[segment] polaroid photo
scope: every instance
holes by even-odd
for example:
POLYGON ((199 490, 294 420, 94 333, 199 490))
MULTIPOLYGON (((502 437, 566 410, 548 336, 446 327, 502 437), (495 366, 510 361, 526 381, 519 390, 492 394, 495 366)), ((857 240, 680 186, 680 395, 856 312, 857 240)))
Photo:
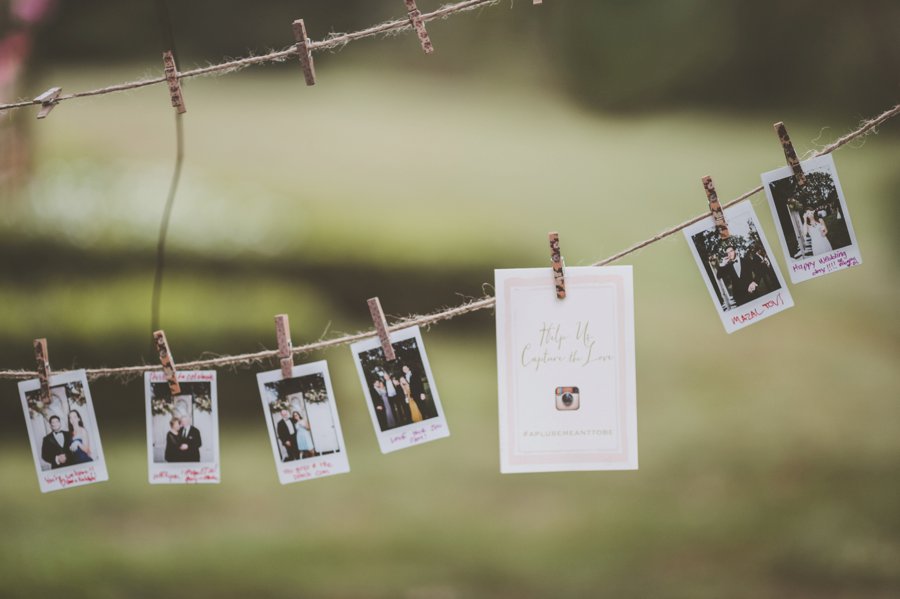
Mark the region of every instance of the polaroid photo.
POLYGON ((163 371, 145 372, 145 386, 149 483, 154 484, 211 484, 220 482, 220 465, 216 371, 177 371, 177 377, 181 392, 173 396, 163 371))
POLYGON ((731 333, 793 306, 793 301, 751 204, 748 200, 724 211, 730 235, 727 239, 722 240, 711 216, 684 229, 686 239, 727 332, 731 333))
POLYGON ((781 235, 782 245, 792 283, 797 283, 859 265, 862 260, 832 156, 828 154, 800 162, 807 182, 799 188, 789 166, 761 174, 763 184, 775 222, 781 235))
POLYGON ((425 350, 419 327, 415 326, 391 333, 390 338, 397 359, 386 361, 379 339, 375 337, 354 343, 351 348, 381 451, 386 453, 449 436, 449 431, 425 350))
POLYGON ((502 269, 495 270, 500 452, 500 472, 507 473, 566 471, 631 470, 638 469, 633 281, 631 266, 565 268, 566 298, 557 300, 552 268, 502 269))
POLYGON ((284 379, 280 369, 258 373, 257 377, 264 414, 280 483, 286 484, 349 472, 350 468, 326 360, 293 367, 291 378, 284 379))
POLYGON ((40 384, 38 379, 20 382, 18 386, 39 483, 42 493, 109 480, 108 474, 85 371, 79 370, 54 374, 49 377, 50 395, 48 401, 40 398, 40 384))

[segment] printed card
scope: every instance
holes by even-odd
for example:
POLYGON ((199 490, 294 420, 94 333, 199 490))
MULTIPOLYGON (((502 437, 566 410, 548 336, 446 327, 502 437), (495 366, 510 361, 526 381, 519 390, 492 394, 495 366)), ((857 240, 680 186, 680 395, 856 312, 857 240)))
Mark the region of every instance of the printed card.
POLYGON ((862 260, 832 156, 829 154, 801 162, 806 181, 803 186, 798 186, 790 166, 761 174, 763 184, 775 222, 781 235, 783 249, 791 281, 797 283, 861 264, 862 260))
POLYGON ((386 453, 449 436, 448 428, 418 326, 390 333, 390 339, 397 359, 387 362, 377 337, 354 343, 351 348, 381 451, 386 453))
POLYGON ((176 372, 181 392, 173 396, 163 371, 145 372, 145 385, 149 479, 150 484, 179 484, 220 483, 220 471, 216 371, 180 371, 176 372))
POLYGON ((793 306, 793 301, 750 202, 744 202, 724 211, 725 216, 731 236, 722 240, 711 216, 684 229, 685 236, 727 333, 733 332, 793 306))
POLYGON ((79 370, 50 375, 50 394, 47 401, 40 398, 40 384, 38 379, 20 382, 18 386, 26 421, 32 451, 41 491, 47 492, 109 480, 85 370, 79 370))
POLYGON ((326 360, 293 367, 291 378, 284 379, 280 369, 256 374, 267 427, 280 482, 286 484, 349 472, 350 468, 326 360))
POLYGON ((500 464, 502 473, 602 470, 629 470, 638 468, 632 267, 628 266, 607 267, 569 267, 565 269, 566 299, 557 300, 552 268, 495 270, 500 448, 500 464))

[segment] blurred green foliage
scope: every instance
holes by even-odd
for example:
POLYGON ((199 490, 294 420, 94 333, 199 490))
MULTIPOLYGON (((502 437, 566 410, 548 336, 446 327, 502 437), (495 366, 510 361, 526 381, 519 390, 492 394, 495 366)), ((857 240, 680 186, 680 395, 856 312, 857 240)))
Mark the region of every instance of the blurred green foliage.
MULTIPOLYGON (((549 61, 544 73, 556 73, 556 80, 587 106, 598 110, 641 111, 682 106, 699 106, 729 110, 753 110, 804 105, 835 114, 850 106, 861 116, 895 102, 900 92, 900 37, 900 4, 894 0, 839 1, 835 0, 549 0, 536 8, 526 1, 503 2, 499 6, 479 11, 476 17, 449 26, 437 21, 430 26, 438 52, 433 59, 445 69, 469 69, 511 56, 528 61, 549 61)), ((333 32, 351 31, 405 15, 403 3, 343 0, 339 2, 271 0, 260 4, 235 0, 169 2, 176 42, 184 65, 206 63, 292 45, 291 21, 303 17, 314 40, 333 32)), ((51 66, 71 62, 131 62, 137 59, 154 63, 165 38, 160 32, 156 2, 61 1, 57 16, 42 29, 37 41, 36 66, 51 66)), ((375 64, 415 52, 414 40, 398 44, 361 43, 366 52, 349 50, 375 64)), ((422 0, 418 6, 426 12, 444 4, 434 0, 422 0)), ((332 63, 329 55, 317 55, 317 60, 332 63)))

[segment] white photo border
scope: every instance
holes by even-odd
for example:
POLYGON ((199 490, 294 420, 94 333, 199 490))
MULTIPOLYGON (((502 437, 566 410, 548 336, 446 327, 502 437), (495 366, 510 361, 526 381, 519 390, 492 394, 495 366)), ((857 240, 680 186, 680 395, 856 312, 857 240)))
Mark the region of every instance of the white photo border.
POLYGON ((148 480, 150 484, 216 484, 221 482, 221 472, 219 430, 219 417, 217 399, 217 374, 216 370, 198 371, 184 371, 180 370, 176 372, 178 383, 205 383, 210 385, 210 395, 213 438, 212 442, 213 460, 209 462, 159 463, 154 462, 153 437, 153 419, 151 402, 153 395, 152 384, 168 383, 163 371, 145 372, 144 379, 148 468, 148 480))
POLYGON ((431 418, 382 431, 375 411, 372 394, 367 382, 360 358, 360 353, 380 348, 381 344, 378 337, 373 337, 351 344, 351 350, 377 440, 382 453, 388 453, 450 436, 445 414, 439 396, 421 334, 420 327, 416 325, 390 333, 390 340, 392 344, 411 339, 415 339, 432 397, 437 415, 431 418))
POLYGON ((70 383, 81 383, 85 399, 85 410, 93 424, 97 456, 90 463, 78 464, 47 470, 42 470, 39 444, 42 440, 36 438, 32 426, 26 394, 40 389, 40 379, 32 379, 19 382, 18 387, 28 434, 30 446, 41 492, 45 493, 108 480, 108 473, 95 411, 85 370, 80 370, 52 373, 48 380, 50 389, 70 383))
POLYGON ((780 241, 791 282, 795 284, 863 264, 856 236, 832 155, 828 154, 800 162, 804 173, 826 172, 832 177, 837 195, 839 204, 851 244, 825 253, 797 259, 791 256, 786 237, 770 185, 775 182, 792 177, 794 173, 790 167, 784 167, 761 174, 761 179, 775 225, 780 235, 780 241))
POLYGON ((752 205, 749 201, 744 201, 724 211, 726 221, 730 223, 749 218, 754 222, 758 235, 772 267, 780 288, 739 307, 741 309, 724 310, 719 301, 702 260, 693 241, 693 236, 704 231, 715 230, 716 226, 712 215, 685 228, 683 232, 691 253, 717 312, 725 329, 729 334, 794 306, 793 299, 752 205))
POLYGON ((275 429, 268 402, 266 385, 284 379, 280 369, 256 373, 258 386, 268 432, 279 481, 283 485, 350 472, 349 460, 327 362, 324 360, 293 366, 291 379, 317 374, 323 375, 337 440, 340 448, 338 452, 286 462, 282 461, 275 429))

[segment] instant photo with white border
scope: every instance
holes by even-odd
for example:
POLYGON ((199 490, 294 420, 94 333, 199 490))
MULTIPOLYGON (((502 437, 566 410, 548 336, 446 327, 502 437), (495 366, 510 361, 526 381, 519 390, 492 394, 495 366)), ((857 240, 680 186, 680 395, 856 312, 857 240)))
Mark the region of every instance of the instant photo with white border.
POLYGON ((797 190, 792 170, 789 166, 761 174, 763 185, 776 226, 781 236, 781 243, 792 283, 798 283, 862 264, 862 259, 832 155, 828 154, 801 162, 801 168, 806 176, 807 184, 797 190))
POLYGON ((45 404, 40 398, 40 381, 35 379, 19 382, 18 387, 41 492, 49 492, 108 480, 108 474, 85 370, 51 373, 49 378, 50 402, 45 404))
POLYGON ((731 333, 794 306, 793 301, 755 212, 750 202, 746 201, 723 211, 731 235, 727 240, 721 240, 712 215, 684 229, 684 235, 722 322, 727 332, 731 333), (697 244, 703 245, 703 256, 697 244))
POLYGON ((422 339, 419 326, 414 326, 390 333, 390 340, 396 355, 396 361, 386 361, 378 336, 351 344, 351 349, 381 452, 387 453, 449 436, 449 431, 422 339), (422 420, 417 420, 417 412, 422 420))
POLYGON ((145 394, 149 483, 154 484, 214 484, 220 482, 220 462, 216 370, 203 371, 177 371, 176 375, 182 391, 172 397, 165 374, 161 371, 146 372, 144 376, 145 394))
POLYGON ((257 379, 267 428, 280 483, 286 484, 350 472, 350 466, 330 378, 327 362, 322 361, 293 366, 291 379, 284 379, 280 369, 257 373, 257 379), (289 416, 286 422, 283 416, 286 410, 289 416))
POLYGON ((500 454, 501 473, 568 471, 635 470, 638 466, 633 277, 631 265, 602 267, 569 267, 565 269, 566 298, 557 300, 552 268, 495 269, 500 454))

